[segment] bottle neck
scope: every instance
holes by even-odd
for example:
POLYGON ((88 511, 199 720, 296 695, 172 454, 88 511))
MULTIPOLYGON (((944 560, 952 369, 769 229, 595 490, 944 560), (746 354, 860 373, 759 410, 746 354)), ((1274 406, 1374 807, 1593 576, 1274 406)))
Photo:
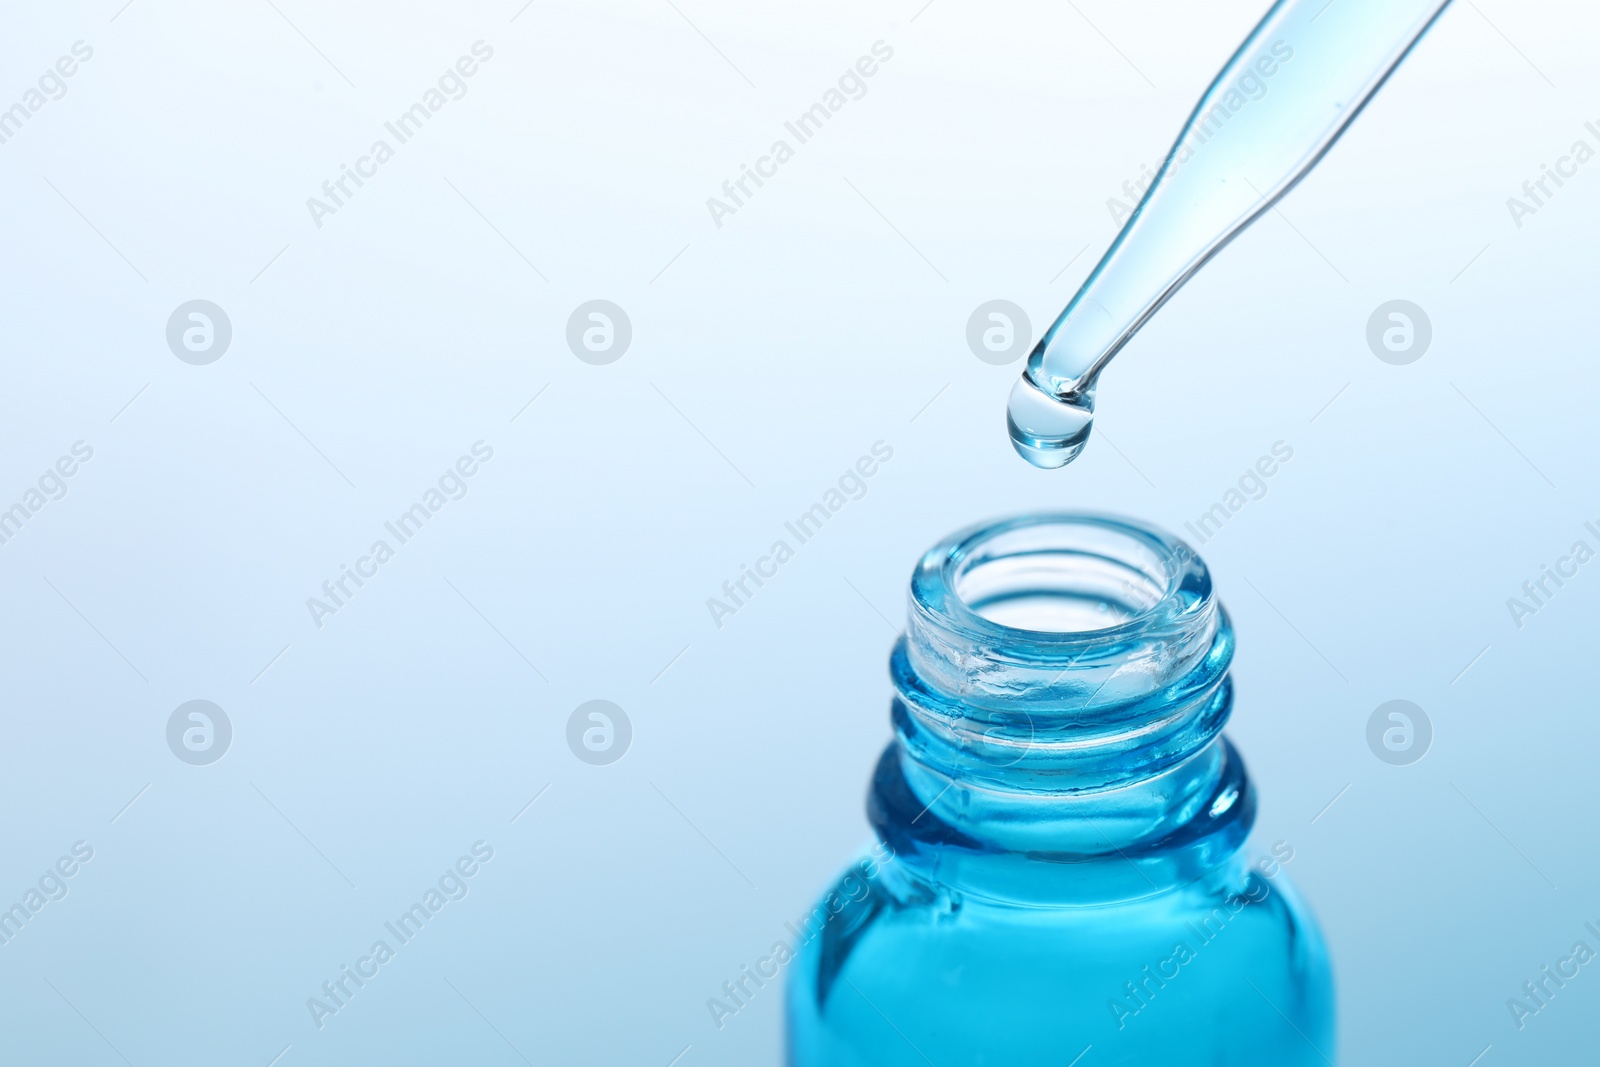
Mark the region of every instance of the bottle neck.
POLYGON ((1182 542, 1151 528, 1100 516, 1040 515, 974 528, 929 550, 912 576, 908 629, 891 656, 894 737, 876 772, 868 813, 910 877, 938 887, 1014 901, 1111 900, 1148 895, 1201 877, 1239 849, 1254 817, 1254 798, 1238 754, 1219 736, 1231 710, 1233 633, 1203 564, 1182 542))

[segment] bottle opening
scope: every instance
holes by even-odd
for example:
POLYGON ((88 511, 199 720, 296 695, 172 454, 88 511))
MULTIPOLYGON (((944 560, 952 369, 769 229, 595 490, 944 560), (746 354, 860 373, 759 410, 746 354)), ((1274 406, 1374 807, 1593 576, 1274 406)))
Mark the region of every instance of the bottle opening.
POLYGON ((907 629, 901 656, 907 676, 931 695, 919 704, 941 705, 940 715, 983 720, 990 735, 999 724, 1005 737, 1032 744, 1052 730, 1099 735, 1146 727, 1169 712, 1151 704, 1187 699, 1183 685, 1216 688, 1231 654, 1230 632, 1203 563, 1184 542, 1154 527, 1131 520, 1098 514, 1062 512, 1022 515, 972 527, 948 537, 925 553, 912 574, 907 629))
POLYGON ((1089 633, 1129 624, 1154 609, 1169 593, 1175 571, 1171 556, 1171 545, 1138 530, 1090 518, 1054 517, 988 533, 948 555, 946 580, 956 599, 977 616, 1008 629, 1056 634, 1089 633))

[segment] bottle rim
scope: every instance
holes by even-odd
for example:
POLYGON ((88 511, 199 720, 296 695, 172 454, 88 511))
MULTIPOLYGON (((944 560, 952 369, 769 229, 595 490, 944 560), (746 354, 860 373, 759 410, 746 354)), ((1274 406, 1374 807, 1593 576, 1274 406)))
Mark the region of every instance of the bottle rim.
POLYGON ((1184 542, 1152 525, 1102 513, 1057 511, 1030 514, 979 524, 946 538, 925 553, 912 575, 908 629, 891 656, 890 672, 897 693, 896 730, 913 758, 997 787, 1052 792, 1096 790, 1146 778, 1197 753, 1222 729, 1232 705, 1228 673, 1233 651, 1232 626, 1214 592, 1206 566, 1184 542))
POLYGON ((960 640, 1007 656, 1008 652, 1035 659, 1091 646, 1114 646, 1122 640, 1192 620, 1214 601, 1209 570, 1187 542, 1151 524, 1114 514, 1082 511, 1056 511, 1025 514, 977 524, 950 535, 925 552, 912 574, 909 596, 913 624, 926 623, 960 640), (1014 612, 997 611, 995 605, 1026 596, 1083 600, 1106 592, 1107 579, 1119 580, 1118 603, 1106 604, 1107 625, 1017 625, 1014 612))

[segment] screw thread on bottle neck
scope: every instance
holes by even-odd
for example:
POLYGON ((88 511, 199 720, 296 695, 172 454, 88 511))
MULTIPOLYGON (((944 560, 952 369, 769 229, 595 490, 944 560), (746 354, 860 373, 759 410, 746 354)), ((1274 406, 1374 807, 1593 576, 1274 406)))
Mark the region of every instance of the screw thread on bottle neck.
MULTIPOLYGON (((879 767, 872 803, 873 822, 914 854, 939 848, 946 871, 953 853, 1047 857, 1074 864, 1130 855, 1187 834, 1208 838, 1214 851, 1220 826, 1229 825, 1229 855, 1247 832, 1254 805, 1237 754, 1218 736, 1231 711, 1233 632, 1202 561, 1182 541, 1142 524, 1100 515, 1046 514, 1007 520, 958 533, 927 552, 911 577, 908 630, 891 655, 896 738, 879 767)), ((1150 861, 1165 871, 1176 853, 1164 852, 1150 861)))

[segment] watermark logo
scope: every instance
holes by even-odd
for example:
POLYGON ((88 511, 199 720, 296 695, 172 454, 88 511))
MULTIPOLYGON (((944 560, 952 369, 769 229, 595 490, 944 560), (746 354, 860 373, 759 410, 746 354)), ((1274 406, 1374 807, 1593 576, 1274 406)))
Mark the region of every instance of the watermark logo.
POLYGON ((193 365, 208 365, 222 358, 231 343, 232 331, 230 318, 221 307, 209 300, 197 299, 180 304, 170 315, 166 328, 166 337, 169 348, 180 360, 193 365))
POLYGON ((1031 346, 1031 323, 1025 311, 1015 303, 1006 300, 994 299, 979 305, 969 318, 966 329, 966 337, 970 349, 979 360, 992 365, 1004 365, 1012 363, 1027 354, 1031 346))
POLYGON ((182 704, 174 710, 167 722, 166 735, 168 746, 179 759, 186 763, 199 766, 211 764, 221 759, 230 746, 233 733, 230 719, 220 706, 208 700, 192 700, 182 704))
POLYGON ((752 600, 755 593, 777 576, 781 567, 795 557, 798 548, 816 537, 824 525, 850 501, 862 499, 868 492, 868 482, 894 455, 894 448, 881 439, 871 445, 870 455, 861 455, 817 501, 793 520, 784 523, 784 528, 795 544, 781 537, 770 546, 768 553, 757 558, 753 566, 742 563, 739 575, 722 583, 722 597, 709 597, 706 602, 710 617, 717 629, 722 629, 725 618, 736 614, 752 600))
POLYGON ((471 846, 470 854, 463 854, 414 900, 413 904, 393 920, 383 923, 386 935, 375 940, 366 954, 356 959, 354 966, 342 964, 335 978, 324 981, 319 994, 307 998, 306 1006, 312 1022, 318 1030, 324 1029, 327 1019, 341 1012, 367 984, 381 974, 384 967, 396 957, 399 949, 414 939, 450 904, 463 900, 469 894, 471 881, 495 856, 494 848, 481 838, 471 846))
MULTIPOLYGON (((979 737, 971 739, 972 749, 989 768, 1002 769, 1017 765, 1032 754, 1037 746, 1042 748, 1045 743, 1038 736, 1036 723, 1032 715, 1026 712, 1006 712, 989 712, 979 722, 986 721, 991 724, 982 730, 979 737)), ((927 805, 930 810, 942 795, 942 793, 927 805)))
MULTIPOLYGON (((1507 608, 1515 627, 1520 630, 1525 626, 1524 618, 1539 613, 1569 581, 1577 576, 1582 565, 1595 557, 1595 551, 1585 539, 1580 538, 1573 543, 1567 554, 1556 558, 1554 565, 1542 564, 1539 574, 1534 578, 1524 582, 1521 591, 1524 596, 1507 598, 1507 608)), ((1600 527, 1594 522, 1585 522, 1585 530, 1600 543, 1600 527)))
POLYGON ((67 78, 71 78, 94 54, 93 47, 80 39, 71 46, 71 55, 61 55, 53 66, 45 69, 37 80, 37 88, 31 87, 24 91, 19 102, 7 106, 0 105, 0 144, 6 143, 20 132, 23 125, 50 102, 64 97, 68 91, 67 78))
MULTIPOLYGON (((1243 73, 1230 83, 1214 85, 1200 102, 1190 128, 1166 159, 1164 166, 1174 172, 1196 156, 1211 139, 1235 116, 1253 102, 1264 98, 1270 91, 1270 81, 1295 55, 1293 47, 1283 40, 1278 39, 1259 49, 1252 62, 1242 67, 1243 73)), ((1140 179, 1123 182, 1122 189, 1127 201, 1108 197, 1107 205, 1113 224, 1119 227, 1131 216, 1158 175, 1146 164, 1142 164, 1140 179)))
POLYGON ((777 176, 781 167, 795 156, 797 147, 813 138, 852 100, 860 100, 868 91, 867 79, 873 77, 894 55, 894 49, 881 39, 871 45, 871 55, 862 55, 839 75, 834 86, 825 90, 820 99, 783 126, 789 138, 778 138, 771 143, 766 153, 756 158, 754 166, 743 162, 737 177, 724 181, 720 195, 707 198, 706 205, 711 220, 717 229, 722 229, 725 219, 741 210, 767 182, 777 176))
MULTIPOLYGON (((1587 941, 1578 940, 1572 946, 1568 954, 1557 959, 1554 965, 1543 964, 1536 977, 1523 983, 1522 995, 1508 998, 1507 1008, 1518 1031, 1524 1029, 1527 1019, 1540 1013, 1570 981, 1576 978, 1586 964, 1597 958, 1596 952, 1587 941)), ((1584 922, 1584 928, 1589 934, 1600 940, 1600 930, 1593 922, 1584 922)))
POLYGON ((8 507, 0 500, 0 545, 6 544, 20 532, 23 526, 48 503, 64 498, 68 491, 66 479, 70 478, 94 456, 94 450, 83 439, 72 444, 71 455, 63 455, 51 466, 46 468, 37 481, 36 486, 31 486, 22 493, 20 500, 8 507))
POLYGON ((306 206, 311 220, 317 229, 322 229, 326 217, 338 214, 367 182, 378 175, 381 167, 395 157, 397 149, 415 137, 449 102, 461 100, 469 90, 468 82, 495 54, 492 47, 481 39, 470 45, 471 55, 462 55, 439 75, 434 86, 425 89, 420 97, 393 120, 384 123, 384 128, 395 143, 383 138, 374 139, 366 153, 355 158, 354 167, 342 162, 339 175, 322 183, 320 196, 307 197, 306 206))
POLYGON ((1367 323, 1366 336, 1369 347, 1378 358, 1386 363, 1398 366, 1411 364, 1421 359, 1430 346, 1433 332, 1430 319, 1424 310, 1414 302, 1396 299, 1386 302, 1374 310, 1367 323))
MULTIPOLYGON (((1580 168, 1596 156, 1595 148, 1586 140, 1579 138, 1572 143, 1568 153, 1557 158, 1553 168, 1548 163, 1542 164, 1540 176, 1522 182, 1521 191, 1525 199, 1512 196, 1506 202, 1510 217, 1516 228, 1522 228, 1526 217, 1537 214, 1565 185, 1567 180, 1577 177, 1580 168)), ((1600 143, 1600 125, 1592 121, 1585 123, 1585 131, 1600 143)))
POLYGON ((338 576, 324 581, 321 591, 324 597, 308 597, 306 603, 309 615, 317 630, 322 628, 326 617, 335 615, 352 601, 355 594, 380 573, 380 569, 396 555, 397 549, 416 537, 426 523, 450 502, 463 499, 469 490, 468 482, 494 455, 494 448, 480 439, 471 446, 469 455, 463 454, 439 476, 434 486, 427 489, 417 501, 391 521, 384 522, 384 528, 394 541, 393 546, 384 538, 376 539, 365 554, 355 559, 354 564, 342 564, 338 576))
POLYGON ((1271 882, 1295 856, 1295 850, 1288 842, 1280 840, 1273 844, 1270 856, 1261 856, 1254 863, 1241 891, 1224 895, 1209 912, 1196 911, 1191 913, 1170 953, 1153 964, 1145 964, 1134 978, 1124 982, 1121 993, 1108 999, 1107 1004, 1119 1031, 1127 1029, 1128 1021, 1151 1006, 1161 993, 1201 956, 1202 952, 1226 930, 1233 920, 1248 908, 1265 902, 1271 896, 1271 882))
POLYGON ((599 766, 615 763, 623 757, 631 745, 633 733, 631 721, 623 709, 611 701, 596 699, 581 704, 572 713, 567 722, 566 735, 568 745, 576 757, 588 764, 599 766))
POLYGON ((567 343, 574 355, 585 363, 598 366, 611 364, 622 358, 631 343, 632 333, 631 320, 620 306, 608 300, 597 299, 585 302, 573 311, 567 323, 566 332, 567 343))
POLYGON ((1368 746, 1381 761, 1394 766, 1406 766, 1421 760, 1431 746, 1433 731, 1430 719, 1421 707, 1411 701, 1391 699, 1374 710, 1367 723, 1366 732, 1368 746))
POLYGON ((833 919, 848 911, 851 915, 843 921, 848 929, 853 920, 858 926, 862 915, 869 907, 863 903, 874 893, 872 883, 883 869, 895 859, 894 850, 886 843, 878 841, 869 856, 861 857, 800 923, 788 922, 784 924, 789 940, 775 940, 767 954, 756 959, 753 965, 743 964, 735 977, 723 983, 719 996, 708 997, 706 1005, 712 1022, 718 1030, 724 1029, 728 1020, 747 1007, 766 985, 774 983, 784 967, 799 956, 803 949, 826 930, 833 919))
POLYGON ((1261 455, 1254 464, 1243 472, 1234 487, 1228 488, 1217 502, 1212 505, 1195 520, 1184 524, 1201 545, 1208 543, 1224 525, 1250 502, 1262 499, 1270 492, 1268 482, 1294 455, 1294 448, 1281 438, 1271 446, 1270 453, 1261 455))
POLYGON ((35 885, 31 885, 8 907, 0 900, 0 945, 8 944, 46 905, 64 899, 69 893, 69 881, 94 857, 94 849, 85 840, 78 840, 71 846, 71 855, 63 854, 50 866, 46 867, 35 885))

